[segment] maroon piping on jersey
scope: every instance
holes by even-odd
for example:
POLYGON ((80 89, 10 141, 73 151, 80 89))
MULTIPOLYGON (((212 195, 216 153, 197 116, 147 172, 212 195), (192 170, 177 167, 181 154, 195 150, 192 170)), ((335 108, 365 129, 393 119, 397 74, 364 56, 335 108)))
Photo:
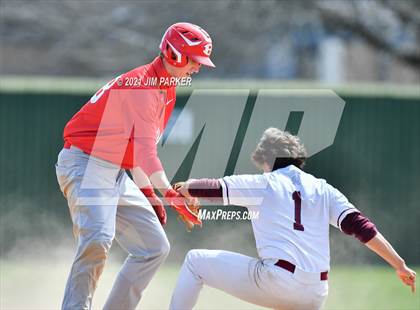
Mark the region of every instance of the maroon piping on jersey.
POLYGON ((358 212, 354 212, 349 214, 345 217, 341 223, 341 230, 346 234, 350 235, 354 235, 357 239, 363 243, 365 243, 369 241, 376 236, 377 232, 376 226, 365 216, 358 212))
POLYGON ((356 212, 358 211, 354 208, 348 208, 344 210, 340 213, 340 214, 337 219, 337 225, 339 228, 340 224, 340 220, 343 215, 344 214, 346 213, 349 214, 352 212, 347 213, 348 210, 354 209, 354 212, 356 212))
POLYGON ((227 203, 229 205, 230 205, 229 190, 228 186, 224 180, 223 178, 223 181, 225 185, 226 189, 227 203))

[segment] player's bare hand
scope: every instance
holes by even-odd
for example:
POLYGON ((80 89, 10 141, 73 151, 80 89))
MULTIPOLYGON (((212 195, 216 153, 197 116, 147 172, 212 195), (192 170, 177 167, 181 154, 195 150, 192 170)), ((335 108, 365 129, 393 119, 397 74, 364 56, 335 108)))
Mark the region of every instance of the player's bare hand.
POLYGON ((408 286, 410 286, 413 293, 415 292, 416 288, 416 282, 415 284, 416 278, 416 272, 405 265, 400 268, 396 270, 397 275, 401 280, 402 282, 408 286))
POLYGON ((190 199, 193 198, 189 193, 188 191, 189 185, 194 179, 190 179, 184 182, 177 182, 174 187, 175 190, 183 196, 190 199))

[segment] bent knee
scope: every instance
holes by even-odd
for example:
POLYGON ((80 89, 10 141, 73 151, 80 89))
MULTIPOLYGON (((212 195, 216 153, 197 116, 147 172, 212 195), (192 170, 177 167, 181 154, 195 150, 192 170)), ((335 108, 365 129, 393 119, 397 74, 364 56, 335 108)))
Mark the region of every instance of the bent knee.
POLYGON ((206 260, 208 250, 200 249, 193 249, 188 251, 185 257, 184 263, 183 264, 187 266, 191 270, 192 270, 194 274, 199 273, 199 272, 206 263, 205 262, 205 258, 206 260))
POLYGON ((105 238, 92 238, 92 239, 81 244, 79 247, 81 247, 78 252, 79 252, 78 258, 82 260, 92 262, 96 262, 105 261, 108 255, 108 253, 112 243, 112 239, 105 238))
POLYGON ((192 249, 191 251, 190 249, 186 255, 185 260, 187 262, 194 263, 204 259, 207 256, 206 253, 209 250, 199 249, 192 249))
POLYGON ((163 238, 159 239, 159 241, 149 245, 149 246, 145 248, 141 247, 138 248, 135 253, 131 254, 138 257, 142 257, 147 256, 147 257, 159 260, 163 262, 167 257, 169 255, 170 249, 170 244, 165 235, 163 238))
POLYGON ((163 238, 159 246, 158 250, 159 256, 165 259, 169 254, 170 250, 170 244, 167 238, 163 238))

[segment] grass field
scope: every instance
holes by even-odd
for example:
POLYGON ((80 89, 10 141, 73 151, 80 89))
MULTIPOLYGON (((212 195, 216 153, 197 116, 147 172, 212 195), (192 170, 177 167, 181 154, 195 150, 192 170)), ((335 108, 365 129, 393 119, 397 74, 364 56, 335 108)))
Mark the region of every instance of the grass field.
MULTIPOLYGON (((409 289, 401 284, 391 269, 385 267, 367 267, 334 267, 330 275, 330 293, 325 309, 399 309, 420 309, 420 293, 412 294, 409 289)), ((59 309, 60 303, 69 266, 69 261, 51 261, 13 262, 2 260, 1 265, 0 309, 59 309)), ((139 305, 139 309, 167 309, 171 294, 178 272, 178 266, 166 265, 160 269, 145 293, 144 297, 139 305)), ((205 287, 200 296, 199 302, 196 309, 260 309, 248 303, 243 302, 216 290, 205 287)), ((97 290, 94 301, 94 309, 100 309, 106 298, 119 267, 119 263, 108 263, 97 290)), ((417 273, 420 273, 420 268, 416 268, 417 273)))

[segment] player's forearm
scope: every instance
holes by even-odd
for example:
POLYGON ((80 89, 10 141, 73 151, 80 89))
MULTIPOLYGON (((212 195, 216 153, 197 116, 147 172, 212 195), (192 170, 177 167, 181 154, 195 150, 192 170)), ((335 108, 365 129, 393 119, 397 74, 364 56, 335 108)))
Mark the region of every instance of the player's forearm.
POLYGON ((397 270, 403 267, 405 264, 404 260, 401 258, 391 245, 383 236, 383 235, 378 232, 374 238, 373 238, 365 244, 368 248, 376 253, 391 265, 395 269, 397 270))
POLYGON ((159 158, 158 157, 155 140, 151 138, 138 138, 135 140, 137 149, 135 155, 135 166, 140 167, 145 174, 150 178, 150 174, 151 175, 157 171, 162 171, 163 167, 159 158))
POLYGON ((134 167, 136 168, 131 169, 131 173, 133 177, 133 179, 136 185, 140 188, 144 188, 151 185, 149 184, 151 184, 149 179, 146 173, 139 167, 134 167))
POLYGON ((187 181, 188 185, 188 193, 193 197, 200 197, 208 199, 215 198, 222 198, 222 189, 220 184, 218 180, 214 179, 205 178, 203 179, 191 179, 187 181))
POLYGON ((220 184, 218 180, 214 179, 205 178, 203 179, 190 179, 185 183, 184 187, 180 188, 180 193, 187 197, 201 198, 214 203, 218 203, 223 204, 222 193, 222 189, 220 184))
POLYGON ((172 188, 168 179, 164 171, 162 169, 161 171, 153 172, 155 173, 151 174, 149 178, 154 187, 160 191, 163 196, 167 190, 171 188, 172 188))

